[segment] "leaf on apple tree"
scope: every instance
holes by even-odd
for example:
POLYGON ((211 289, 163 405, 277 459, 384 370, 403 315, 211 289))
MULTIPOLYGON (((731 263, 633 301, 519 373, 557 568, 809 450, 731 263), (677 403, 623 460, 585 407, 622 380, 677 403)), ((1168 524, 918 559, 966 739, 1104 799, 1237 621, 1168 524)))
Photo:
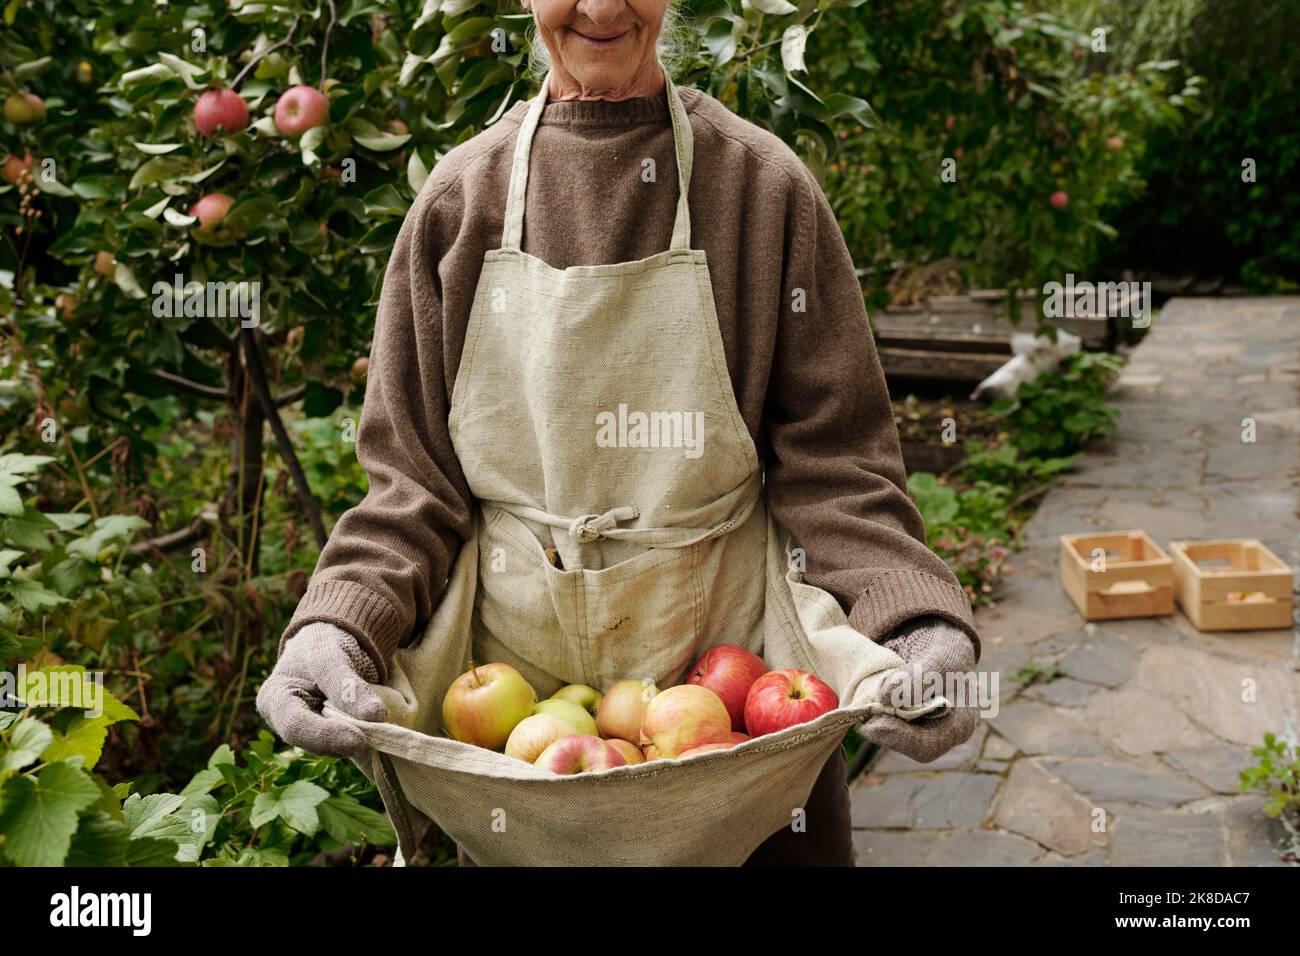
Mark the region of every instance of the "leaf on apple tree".
POLYGON ((762 13, 772 15, 787 15, 791 13, 797 12, 798 8, 787 0, 751 0, 752 5, 762 13))
POLYGON ((180 143, 158 144, 135 142, 134 146, 141 151, 150 155, 163 155, 174 151, 181 148, 184 144, 180 143))

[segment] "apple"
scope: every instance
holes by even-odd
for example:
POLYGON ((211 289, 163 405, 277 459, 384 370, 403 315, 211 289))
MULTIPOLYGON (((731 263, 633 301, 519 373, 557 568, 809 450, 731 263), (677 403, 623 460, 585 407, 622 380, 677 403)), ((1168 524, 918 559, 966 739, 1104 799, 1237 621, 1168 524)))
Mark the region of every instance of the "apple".
POLYGON ((836 693, 826 684, 806 671, 795 669, 785 669, 770 672, 757 680, 751 688, 745 706, 745 719, 747 728, 752 735, 759 736, 771 733, 812 720, 837 708, 839 703, 836 693))
POLYGON ((0 169, 0 178, 11 185, 18 185, 23 179, 29 179, 33 176, 34 164, 34 158, 29 151, 21 160, 15 155, 8 155, 0 169))
POLYGON ((731 718, 721 698, 713 691, 695 684, 683 684, 666 689, 652 699, 646 709, 642 721, 640 742, 644 744, 653 744, 662 757, 675 758, 687 750, 709 743, 730 742, 731 718))
POLYGON ((559 699, 572 702, 584 708, 594 719, 598 713, 603 697, 601 693, 590 686, 579 684, 569 684, 553 694, 551 699, 559 699))
POLYGON ((614 737, 639 743, 643 713, 650 702, 659 692, 653 682, 628 679, 617 682, 607 689, 596 716, 598 731, 602 737, 614 737))
POLYGON ((235 201, 232 197, 219 193, 212 193, 204 196, 191 207, 190 214, 199 220, 199 225, 193 229, 194 238, 202 244, 215 245, 224 245, 233 240, 233 232, 222 227, 228 213, 235 201))
POLYGON ((656 759, 660 759, 660 755, 657 748, 651 744, 642 748, 642 752, 644 753, 646 762, 652 761, 656 759))
POLYGON ((549 714, 572 725, 577 733, 593 736, 597 735, 597 726, 595 720, 580 706, 570 701, 551 698, 536 704, 532 709, 533 714, 549 714))
POLYGON ((471 662, 470 669, 453 682, 443 701, 442 716, 445 729, 456 740, 493 750, 502 750, 515 727, 530 714, 536 699, 535 691, 517 670, 505 663, 491 663, 475 667, 471 662))
POLYGON ((732 732, 732 739, 733 745, 752 739, 748 734, 739 732, 732 732))
POLYGON ((761 658, 746 649, 733 645, 719 645, 710 649, 696 662, 687 678, 687 683, 701 686, 713 691, 721 698, 729 713, 734 731, 744 731, 744 705, 750 688, 754 681, 767 672, 768 668, 761 658))
POLYGON ((1124 138, 1118 135, 1111 135, 1106 141, 1106 146, 1109 151, 1118 151, 1122 149, 1124 145, 1124 138))
POLYGON ((575 735, 577 731, 567 722, 549 714, 534 714, 523 719, 511 731, 504 748, 505 754, 532 764, 546 748, 556 741, 564 737, 575 735))
POLYGON ((628 766, 645 762, 647 758, 640 748, 625 740, 617 738, 609 738, 605 742, 622 756, 628 766))
POLYGON ((368 374, 369 363, 369 359, 363 356, 356 359, 352 365, 349 372, 349 376, 352 381, 357 384, 361 384, 365 382, 368 374))
POLYGON ((42 99, 35 94, 15 92, 6 99, 3 110, 5 118, 16 126, 26 126, 38 124, 46 118, 46 108, 42 99))
POLYGON ((220 131, 228 134, 238 132, 246 128, 249 123, 249 110, 244 100, 234 90, 210 90, 200 96, 194 108, 194 119, 196 127, 201 134, 207 137, 213 137, 220 131))
POLYGON ((572 775, 589 771, 603 771, 627 764, 624 757, 604 740, 592 735, 571 735, 555 741, 540 754, 535 763, 540 768, 562 775, 572 775))
POLYGON ((730 742, 705 744, 685 751, 678 755, 679 759, 702 753, 731 749, 736 744, 730 742))
POLYGON ((93 82, 94 74, 93 65, 87 60, 84 59, 79 62, 76 72, 77 80, 81 85, 88 85, 93 82))
POLYGON ((1063 210, 1068 206, 1069 200, 1068 192, 1058 190, 1052 194, 1049 201, 1052 206, 1059 210, 1063 210))
POLYGON ((67 293, 62 293, 57 296, 54 303, 56 310, 58 310, 64 322, 73 322, 79 302, 78 297, 67 293))
POLYGON ((101 250, 96 253, 94 264, 94 269, 96 273, 108 278, 113 278, 115 274, 116 261, 112 252, 105 250, 101 250))
POLYGON ((287 136, 296 137, 315 127, 323 125, 328 121, 329 111, 329 103, 326 97, 318 90, 309 86, 299 85, 291 88, 281 95, 277 101, 274 113, 274 121, 280 132, 287 136))

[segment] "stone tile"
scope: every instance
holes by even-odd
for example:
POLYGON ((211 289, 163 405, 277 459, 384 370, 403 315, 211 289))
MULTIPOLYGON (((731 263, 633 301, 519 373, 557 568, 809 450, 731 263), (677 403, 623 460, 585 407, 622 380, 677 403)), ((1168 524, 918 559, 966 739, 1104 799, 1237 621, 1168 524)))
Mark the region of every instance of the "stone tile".
POLYGON ((1189 814, 1148 810, 1136 810, 1120 814, 1112 826, 1112 861, 1115 866, 1181 867, 1188 866, 1222 866, 1225 862, 1221 819, 1218 813, 1189 814))
POLYGON ((1178 748, 1161 754, 1162 759, 1173 768, 1191 777, 1215 792, 1227 794, 1241 793, 1239 771, 1254 765, 1256 760, 1246 747, 1214 744, 1195 747, 1178 748))
POLYGON ((1279 851, 1286 843, 1286 832, 1281 822, 1263 815, 1262 808, 1266 801, 1263 796, 1243 795, 1228 801, 1223 817, 1227 835, 1228 863, 1233 866, 1298 866, 1283 860, 1279 851))
POLYGON ((1078 646, 1085 640, 1098 632, 1095 624, 1090 623, 1082 627, 1072 629, 1039 642, 1033 647, 1034 658, 1041 663, 1060 657, 1078 646))
POLYGON ((1215 739, 1200 729, 1174 704, 1141 688, 1130 685, 1116 691, 1100 691, 1091 697, 1082 713, 1082 722, 1112 746, 1134 757, 1186 747, 1216 743, 1215 739))
POLYGON ((854 830, 853 841, 856 857, 856 866, 863 867, 923 866, 929 848, 936 838, 936 834, 928 831, 896 832, 877 830, 854 830))
POLYGON ((1131 644, 1118 634, 1099 630, 1085 639, 1061 659, 1060 667, 1073 679, 1114 688, 1126 682, 1132 674, 1137 655, 1131 644))
POLYGON ((1034 865, 1050 867, 1099 867, 1108 865, 1106 851, 1098 846, 1074 857, 1064 857, 1054 852, 1048 852, 1035 861, 1034 865))
POLYGON ((934 771, 970 768, 979 757, 988 729, 986 722, 980 722, 969 739, 930 763, 921 763, 895 751, 887 751, 872 768, 873 772, 880 774, 919 771, 934 771))
MULTIPOLYGON (((1288 666, 1269 662, 1236 661, 1188 647, 1177 648, 1167 646, 1148 649, 1142 656, 1132 682, 1150 697, 1168 701, 1209 731, 1224 740, 1252 746, 1258 745, 1265 733, 1281 728, 1287 716, 1300 710, 1300 676, 1288 666), (1253 699, 1242 701, 1246 689, 1253 689, 1253 699)), ((1180 743, 1190 746, 1205 742, 1189 740, 1180 743)), ((1173 746, 1154 748, 1161 750, 1177 749, 1173 746)))
POLYGON ((1014 764, 1005 784, 994 815, 994 825, 1026 837, 1064 856, 1072 857, 1088 850, 1094 845, 1104 844, 1104 835, 1092 832, 1093 805, 1032 760, 1021 759, 1014 764))
POLYGON ((1098 738, 1074 712, 1062 710, 1032 701, 1017 701, 1003 708, 998 716, 990 720, 994 730, 1009 740, 1024 754, 1047 754, 1075 756, 1099 756, 1104 750, 1098 738))
POLYGON ((927 866, 1025 866, 1042 854, 1042 849, 1038 844, 1015 834, 982 830, 960 830, 936 840, 930 847, 927 866))
POLYGON ((996 760, 1010 760, 1019 752, 1015 745, 995 733, 991 733, 986 741, 983 753, 985 758, 996 760))
POLYGON ((981 759, 976 765, 976 769, 981 772, 987 773, 1000 774, 1004 773, 1009 764, 1007 761, 985 759, 981 759))
POLYGON ((956 827, 981 825, 1000 782, 998 778, 985 774, 957 772, 947 772, 932 775, 890 774, 878 786, 870 786, 870 778, 851 790, 852 818, 856 827, 869 828, 949 829, 956 827))
POLYGON ((1103 806, 1108 806, 1118 802, 1127 802, 1154 808, 1172 807, 1206 796, 1204 789, 1182 777, 1164 770, 1105 760, 1059 760, 1045 759, 1040 762, 1044 769, 1063 780, 1077 792, 1103 806))
POLYGON ((1044 683, 1038 682, 1027 687, 1024 692, 1025 697, 1060 707, 1075 708, 1083 707, 1091 695, 1098 690, 1096 685, 1066 677, 1044 683))

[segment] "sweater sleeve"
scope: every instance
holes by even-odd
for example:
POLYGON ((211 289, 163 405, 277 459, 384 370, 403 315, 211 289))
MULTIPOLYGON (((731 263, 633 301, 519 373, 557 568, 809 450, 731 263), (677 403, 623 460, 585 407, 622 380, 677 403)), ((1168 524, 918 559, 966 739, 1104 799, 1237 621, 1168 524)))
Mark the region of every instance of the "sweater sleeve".
POLYGON ((314 621, 328 621, 351 633, 375 660, 383 680, 387 678, 387 660, 432 614, 453 562, 470 530, 471 496, 448 434, 449 388, 444 379, 443 330, 438 263, 455 236, 456 223, 441 221, 432 180, 408 212, 394 245, 381 288, 363 407, 356 435, 356 454, 369 479, 366 497, 338 520, 320 556, 307 589, 281 639, 280 648, 303 626, 314 621))
POLYGON ((881 642, 906 620, 935 614, 962 628, 979 648, 969 601, 949 567, 927 547, 922 517, 908 495, 898 433, 884 376, 867 318, 861 287, 832 209, 812 174, 801 166, 789 204, 782 295, 770 379, 765 401, 764 428, 769 454, 765 479, 770 509, 804 551, 806 581, 833 594, 849 614, 850 623, 869 638, 881 642))

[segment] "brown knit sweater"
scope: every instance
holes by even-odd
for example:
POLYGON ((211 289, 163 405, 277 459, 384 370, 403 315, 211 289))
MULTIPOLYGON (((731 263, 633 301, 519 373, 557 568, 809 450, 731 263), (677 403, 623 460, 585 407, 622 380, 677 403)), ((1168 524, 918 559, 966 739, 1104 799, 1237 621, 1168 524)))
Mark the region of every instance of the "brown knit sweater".
MULTIPOLYGON (((780 139, 738 117, 701 90, 680 89, 695 138, 690 200, 693 247, 706 251, 732 388, 765 468, 767 504, 807 554, 806 580, 836 595, 861 633, 880 641, 905 620, 939 614, 976 638, 969 602, 947 566, 927 548, 921 517, 907 495, 896 426, 852 261, 829 205, 811 172, 780 139), (806 298, 804 312, 791 309, 800 289, 806 298)), ((493 126, 450 151, 436 166, 403 222, 384 280, 356 449, 370 482, 367 497, 338 520, 281 643, 307 622, 330 621, 355 635, 384 671, 390 652, 409 641, 432 614, 471 522, 472 499, 448 435, 448 410, 484 252, 500 246, 512 150, 527 105, 519 101, 493 126)), ((678 184, 666 98, 648 97, 619 101, 548 101, 533 141, 523 249, 556 267, 637 260, 669 248, 678 184), (655 183, 643 179, 646 158, 654 159, 655 183)))

